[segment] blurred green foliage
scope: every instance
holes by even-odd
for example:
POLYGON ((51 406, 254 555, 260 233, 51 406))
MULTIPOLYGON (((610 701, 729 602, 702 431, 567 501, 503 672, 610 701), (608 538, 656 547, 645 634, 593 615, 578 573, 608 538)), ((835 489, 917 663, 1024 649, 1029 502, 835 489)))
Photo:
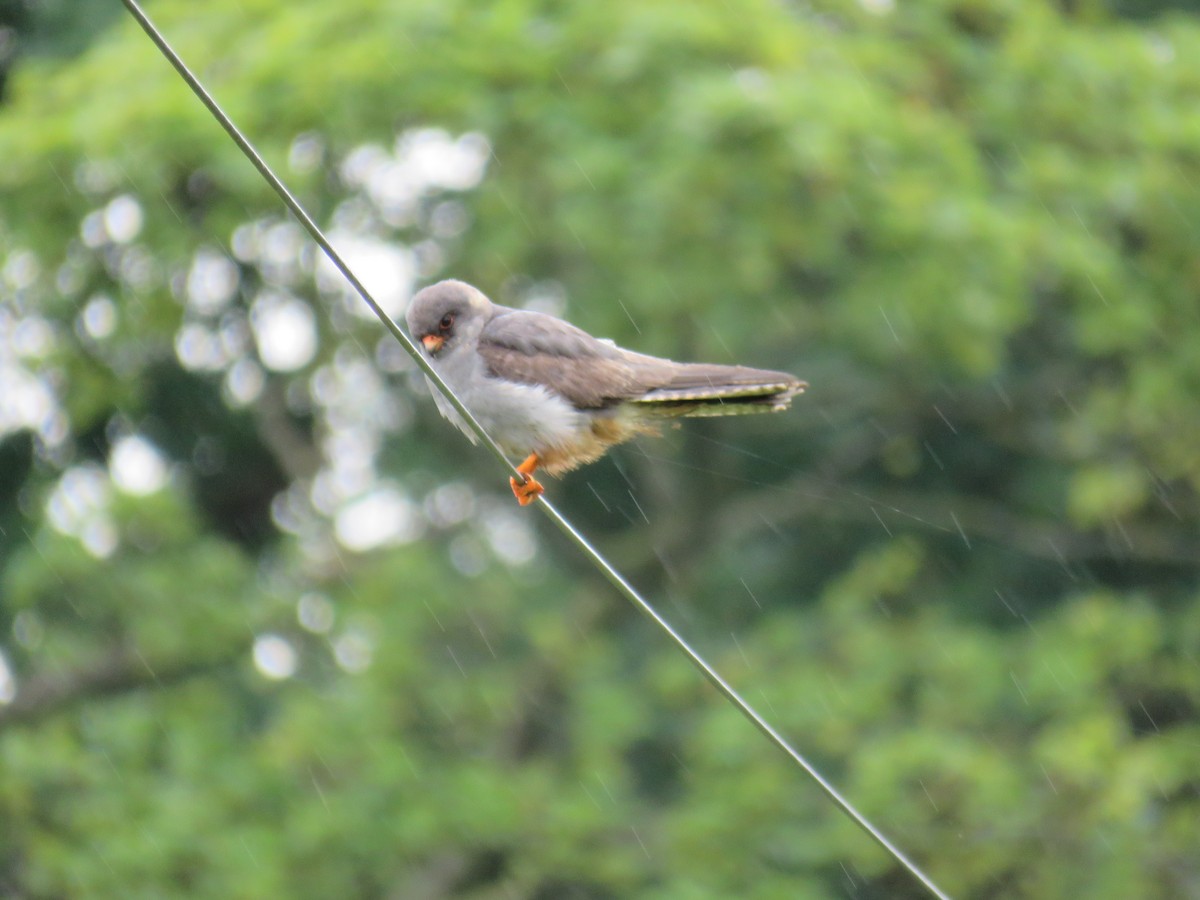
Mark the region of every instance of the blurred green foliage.
MULTIPOLYGON (((765 2, 316 2, 156 0, 149 12, 322 223, 345 239, 405 250, 384 286, 463 276, 505 303, 562 303, 573 322, 643 351, 792 369, 813 385, 787 416, 695 423, 550 485, 550 493, 769 719, 956 897, 1179 897, 1200 895, 1200 265, 1200 28, 1188 5, 990 0, 765 2), (484 147, 479 178, 436 172, 445 159, 484 147)), ((23 897, 919 897, 905 874, 848 822, 536 516, 512 509, 502 475, 441 421, 387 337, 322 272, 266 187, 130 20, 42 9, 33 49, 10 73, 0 126, 0 894, 23 897), (308 315, 316 345, 295 364, 272 363, 267 325, 302 327, 308 315), (372 550, 362 496, 386 503, 394 530, 372 550)))

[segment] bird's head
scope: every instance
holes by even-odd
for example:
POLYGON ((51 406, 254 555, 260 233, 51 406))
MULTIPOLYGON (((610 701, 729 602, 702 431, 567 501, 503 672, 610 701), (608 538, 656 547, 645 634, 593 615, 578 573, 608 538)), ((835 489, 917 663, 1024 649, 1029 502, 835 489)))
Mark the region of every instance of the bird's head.
POLYGON ((465 282, 453 280, 445 280, 425 288, 414 295, 407 310, 406 319, 409 332, 432 358, 450 352, 460 345, 468 345, 477 337, 493 311, 493 305, 483 293, 465 282))

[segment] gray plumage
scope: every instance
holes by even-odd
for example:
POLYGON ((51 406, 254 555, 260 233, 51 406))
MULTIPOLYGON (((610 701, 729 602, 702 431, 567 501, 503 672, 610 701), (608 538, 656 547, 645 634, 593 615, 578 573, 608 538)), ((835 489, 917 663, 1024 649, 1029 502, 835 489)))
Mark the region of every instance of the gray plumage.
MULTIPOLYGON (((424 346, 432 364, 506 451, 538 454, 552 473, 597 458, 608 447, 640 432, 656 432, 655 422, 665 417, 730 415, 783 410, 807 385, 788 373, 737 366, 676 362, 625 350, 550 315, 500 306, 466 283, 447 280, 416 293, 406 315, 410 333, 424 346)), ((442 412, 462 427, 456 414, 435 392, 442 412)))

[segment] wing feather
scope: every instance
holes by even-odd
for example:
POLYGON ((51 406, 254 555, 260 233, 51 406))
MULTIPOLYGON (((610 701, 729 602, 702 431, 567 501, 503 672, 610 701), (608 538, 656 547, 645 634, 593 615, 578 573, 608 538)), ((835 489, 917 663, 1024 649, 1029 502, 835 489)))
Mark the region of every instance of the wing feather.
POLYGON ((604 409, 623 402, 634 402, 646 410, 671 415, 720 415, 783 409, 806 385, 787 373, 724 365, 679 363, 621 349, 610 342, 599 340, 565 321, 539 313, 501 308, 482 330, 478 348, 492 376, 515 382, 541 385, 565 398, 578 409, 604 409))
MULTIPOLYGON (((478 347, 490 373, 505 380, 541 385, 559 394, 579 409, 603 409, 644 393, 655 379, 649 375, 650 366, 637 364, 628 353, 610 342, 597 339, 565 321, 539 313, 504 308, 483 328, 478 347)), ((669 364, 647 356, 660 368, 669 364)))

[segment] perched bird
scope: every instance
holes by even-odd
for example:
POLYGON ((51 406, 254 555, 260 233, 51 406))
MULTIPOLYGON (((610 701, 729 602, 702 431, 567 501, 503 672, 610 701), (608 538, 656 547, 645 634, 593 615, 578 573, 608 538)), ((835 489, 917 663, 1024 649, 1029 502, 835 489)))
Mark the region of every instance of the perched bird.
MULTIPOLYGON (((790 374, 729 365, 681 363, 624 350, 551 315, 499 306, 470 284, 450 279, 425 288, 413 296, 406 315, 408 328, 435 370, 506 453, 527 456, 517 468, 526 480, 509 479, 520 505, 527 505, 544 490, 532 475, 539 466, 554 476, 599 458, 608 448, 640 434, 657 434, 664 419, 694 416, 718 416, 783 410, 808 385, 790 374)), ((442 393, 429 385, 440 412, 475 442, 476 437, 442 393)))

